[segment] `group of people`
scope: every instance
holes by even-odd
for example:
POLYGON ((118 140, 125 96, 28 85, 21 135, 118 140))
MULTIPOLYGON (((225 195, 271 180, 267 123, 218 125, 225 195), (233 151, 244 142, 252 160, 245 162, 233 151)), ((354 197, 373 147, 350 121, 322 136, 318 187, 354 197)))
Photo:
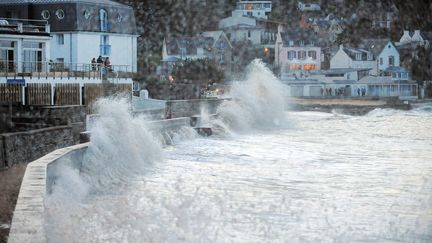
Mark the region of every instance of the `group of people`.
POLYGON ((100 55, 97 59, 95 58, 94 58, 91 60, 92 68, 93 71, 100 70, 102 68, 106 68, 109 70, 107 71, 112 71, 112 67, 110 62, 109 57, 104 58, 101 56, 100 55))
POLYGON ((363 86, 360 90, 360 88, 357 89, 357 92, 358 96, 365 96, 366 94, 366 90, 363 86))
MULTIPOLYGON (((344 87, 334 88, 334 96, 349 96, 349 88, 348 90, 344 87)), ((333 92, 332 88, 325 88, 321 87, 320 94, 321 92, 321 96, 333 96, 333 92)), ((362 87, 364 88, 358 88, 357 91, 358 96, 365 96, 366 94, 366 88, 362 87)))
POLYGON ((343 87, 338 87, 340 88, 335 88, 334 90, 331 88, 321 88, 320 93, 321 91, 321 96, 333 96, 333 92, 334 92, 334 97, 335 96, 346 96, 346 89, 343 87))

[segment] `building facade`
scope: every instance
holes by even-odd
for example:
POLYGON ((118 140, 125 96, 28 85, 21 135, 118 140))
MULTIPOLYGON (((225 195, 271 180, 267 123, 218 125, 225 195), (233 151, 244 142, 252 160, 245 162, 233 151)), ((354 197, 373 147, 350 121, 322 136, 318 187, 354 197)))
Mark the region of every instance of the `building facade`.
POLYGON ((321 55, 321 48, 318 43, 319 40, 317 35, 312 29, 291 29, 283 32, 281 27, 277 35, 275 50, 275 65, 279 67, 281 73, 298 72, 300 73, 304 71, 319 70, 321 69, 322 56, 321 55))
POLYGON ((98 56, 109 57, 112 65, 124 66, 125 71, 136 72, 137 66, 137 37, 136 25, 133 10, 131 7, 109 0, 73 0, 69 1, 55 0, 5 0, 0 2, 0 17, 5 18, 11 18, 41 20, 45 20, 50 26, 50 33, 52 37, 50 45, 50 60, 56 63, 79 64, 90 63, 93 58, 98 58, 98 56))
POLYGON ((272 1, 266 0, 238 0, 236 7, 237 8, 233 11, 233 15, 234 13, 238 13, 242 15, 251 17, 267 19, 269 17, 266 15, 272 11, 272 1))
POLYGON ((0 23, 0 73, 8 73, 23 72, 28 73, 46 70, 47 61, 50 59, 50 45, 51 41, 50 32, 50 27, 46 21, 35 21, 15 19, 3 19, 0 23))
POLYGON ((350 48, 340 45, 339 49, 334 56, 330 59, 330 69, 341 68, 345 68, 366 69, 370 69, 370 74, 376 76, 378 73, 378 67, 377 62, 372 52, 368 50, 360 48, 350 48))
POLYGON ((399 67, 400 65, 400 55, 396 47, 393 42, 389 41, 383 48, 378 57, 378 69, 379 73, 383 73, 387 68, 392 67, 399 67))

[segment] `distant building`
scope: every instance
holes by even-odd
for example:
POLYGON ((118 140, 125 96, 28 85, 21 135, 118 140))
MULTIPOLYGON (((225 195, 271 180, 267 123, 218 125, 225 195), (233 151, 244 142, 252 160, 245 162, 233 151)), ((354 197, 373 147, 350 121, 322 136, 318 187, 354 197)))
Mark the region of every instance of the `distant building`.
POLYGON ((392 67, 399 67, 400 65, 400 55, 396 47, 393 42, 389 41, 388 42, 383 48, 380 53, 378 57, 378 72, 382 74, 387 68, 392 67))
POLYGON ((429 47, 430 45, 430 41, 432 41, 432 35, 426 32, 422 34, 420 30, 416 30, 413 32, 411 32, 407 30, 405 30, 398 43, 396 43, 397 46, 409 44, 414 44, 418 46, 429 47))
POLYGON ((378 73, 378 67, 377 62, 373 54, 370 50, 359 48, 351 48, 340 45, 339 49, 334 56, 330 59, 330 69, 339 68, 362 68, 371 70, 370 74, 376 76, 378 73))
POLYGON ((90 63, 93 58, 97 58, 98 56, 109 57, 112 65, 124 65, 124 71, 131 71, 135 72, 137 69, 137 36, 136 26, 133 9, 126 5, 109 0, 2 0, 0 3, 0 18, 30 19, 47 21, 50 26, 50 33, 52 37, 50 44, 50 59, 57 63, 62 63, 73 64, 71 67, 78 64, 90 63))
POLYGON ((321 9, 320 4, 316 3, 308 3, 298 2, 298 9, 303 12, 308 11, 320 11, 321 9))
MULTIPOLYGON (((230 67, 232 56, 232 46, 226 35, 223 31, 207 31, 209 32, 204 32, 199 35, 190 37, 186 36, 172 38, 168 37, 164 39, 162 50, 162 68, 160 74, 164 77, 168 75, 172 70, 174 64, 179 61, 189 59, 195 60, 198 59, 211 59, 216 61, 219 65, 230 67)), ((227 67, 226 71, 230 71, 227 67)))
POLYGON ((270 48, 274 48, 274 44, 276 40, 277 30, 279 22, 263 19, 259 19, 242 15, 233 11, 232 16, 220 20, 219 23, 218 28, 226 33, 228 38, 233 45, 239 42, 245 42, 249 41, 252 45, 270 48))
POLYGON ((281 27, 277 36, 275 48, 275 65, 279 67, 281 73, 301 73, 305 71, 317 70, 321 69, 322 56, 321 55, 321 48, 319 45, 319 39, 316 33, 310 29, 292 29, 283 31, 281 27))
POLYGON ((272 1, 270 0, 238 0, 237 3, 236 8, 233 12, 233 15, 238 14, 245 16, 249 16, 250 17, 267 19, 269 17, 266 15, 272 11, 272 1))

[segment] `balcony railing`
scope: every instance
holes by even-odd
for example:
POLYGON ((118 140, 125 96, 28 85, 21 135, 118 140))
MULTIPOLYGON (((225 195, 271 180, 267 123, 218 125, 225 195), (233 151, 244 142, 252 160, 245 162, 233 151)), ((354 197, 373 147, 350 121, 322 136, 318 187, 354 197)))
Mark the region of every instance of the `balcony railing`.
POLYGON ((16 62, 4 60, 0 60, 0 77, 14 78, 19 77, 26 78, 24 77, 37 78, 83 78, 107 80, 111 79, 132 78, 134 73, 131 65, 112 65, 106 66, 102 64, 76 63, 65 63, 43 62, 16 62))
POLYGON ((0 18, 0 32, 24 33, 41 34, 49 34, 50 32, 50 27, 47 21, 43 20, 36 20, 20 19, 4 18, 0 18))

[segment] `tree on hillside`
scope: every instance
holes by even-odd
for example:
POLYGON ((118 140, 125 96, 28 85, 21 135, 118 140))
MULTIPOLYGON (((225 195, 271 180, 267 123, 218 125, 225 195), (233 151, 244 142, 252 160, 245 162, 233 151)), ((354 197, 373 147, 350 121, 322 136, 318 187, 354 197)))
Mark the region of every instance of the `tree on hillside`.
POLYGON ((415 58, 412 60, 411 67, 412 78, 421 84, 424 80, 432 80, 432 49, 430 46, 429 48, 419 47, 417 50, 417 54, 415 58))
POLYGON ((178 83, 190 82, 194 83, 205 84, 216 83, 220 82, 224 80, 224 72, 214 60, 210 59, 200 59, 194 60, 188 59, 184 61, 179 61, 175 64, 171 73, 173 80, 173 82, 178 83))

